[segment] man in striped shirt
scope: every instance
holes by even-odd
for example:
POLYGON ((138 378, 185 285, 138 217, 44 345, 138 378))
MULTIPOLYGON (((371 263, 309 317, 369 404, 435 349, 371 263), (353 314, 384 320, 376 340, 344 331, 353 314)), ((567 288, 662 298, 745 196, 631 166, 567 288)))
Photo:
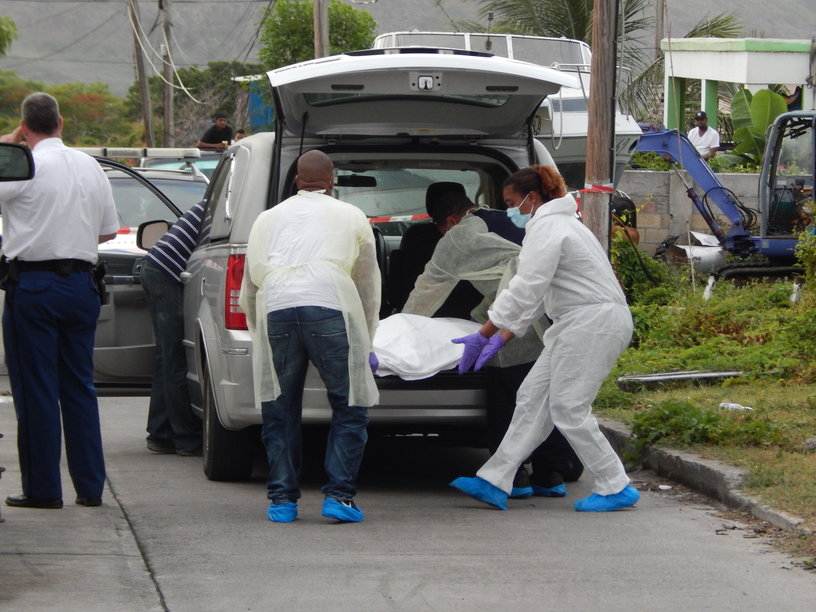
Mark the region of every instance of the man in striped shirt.
POLYGON ((186 212, 147 253, 140 274, 143 288, 147 296, 153 325, 156 349, 147 427, 147 450, 160 453, 176 453, 183 456, 200 456, 202 445, 201 422, 192 412, 186 385, 186 360, 183 345, 184 330, 183 313, 183 289, 181 275, 196 244, 204 215, 204 202, 199 202, 186 212))

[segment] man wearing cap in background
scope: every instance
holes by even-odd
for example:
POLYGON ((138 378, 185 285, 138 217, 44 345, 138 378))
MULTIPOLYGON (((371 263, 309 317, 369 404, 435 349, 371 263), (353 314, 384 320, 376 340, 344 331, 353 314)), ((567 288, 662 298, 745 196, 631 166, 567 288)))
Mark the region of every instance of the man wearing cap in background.
POLYGON ((227 124, 227 118, 225 113, 219 112, 213 117, 213 124, 201 137, 196 146, 200 149, 221 151, 225 150, 233 138, 233 128, 227 124))
POLYGON ((716 130, 708 126, 707 114, 703 111, 700 111, 695 114, 694 121, 696 126, 688 132, 688 138, 698 151, 703 159, 707 160, 715 156, 720 146, 719 134, 716 130))

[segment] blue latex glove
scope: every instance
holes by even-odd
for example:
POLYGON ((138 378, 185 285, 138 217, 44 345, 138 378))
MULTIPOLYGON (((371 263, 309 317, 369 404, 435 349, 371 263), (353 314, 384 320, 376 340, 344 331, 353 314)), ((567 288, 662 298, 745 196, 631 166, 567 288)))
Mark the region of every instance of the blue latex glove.
POLYGON ((374 352, 370 352, 368 361, 371 369, 372 373, 375 373, 379 366, 379 360, 374 352))
POLYGON ((453 343, 465 345, 463 354, 458 367, 458 373, 463 374, 467 372, 471 369, 478 358, 482 350, 488 344, 488 338, 477 332, 463 337, 452 339, 453 343))
POLYGON ((478 371, 503 348, 505 344, 501 334, 497 333, 492 336, 482 350, 475 363, 474 371, 478 371))

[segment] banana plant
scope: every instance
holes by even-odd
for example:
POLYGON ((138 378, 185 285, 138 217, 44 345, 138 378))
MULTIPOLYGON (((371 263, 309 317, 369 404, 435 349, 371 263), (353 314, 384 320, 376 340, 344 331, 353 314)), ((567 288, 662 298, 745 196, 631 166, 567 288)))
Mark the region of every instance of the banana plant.
POLYGON ((787 111, 787 104, 781 95, 768 89, 759 90, 755 95, 746 89, 741 89, 733 96, 731 104, 731 119, 734 130, 733 135, 735 146, 732 152, 724 154, 718 156, 719 166, 724 167, 749 163, 758 167, 762 166, 768 128, 778 116, 787 111))

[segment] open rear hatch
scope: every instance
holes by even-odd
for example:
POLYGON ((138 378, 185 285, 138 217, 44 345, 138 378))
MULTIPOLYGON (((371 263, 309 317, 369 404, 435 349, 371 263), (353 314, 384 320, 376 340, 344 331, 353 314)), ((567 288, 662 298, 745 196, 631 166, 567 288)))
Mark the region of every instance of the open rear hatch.
POLYGON ((527 137, 526 126, 545 97, 558 91, 561 86, 575 87, 579 85, 576 77, 546 67, 476 52, 425 48, 367 50, 313 60, 277 69, 267 73, 274 94, 278 135, 284 137, 352 137, 391 136, 495 138, 527 137))

